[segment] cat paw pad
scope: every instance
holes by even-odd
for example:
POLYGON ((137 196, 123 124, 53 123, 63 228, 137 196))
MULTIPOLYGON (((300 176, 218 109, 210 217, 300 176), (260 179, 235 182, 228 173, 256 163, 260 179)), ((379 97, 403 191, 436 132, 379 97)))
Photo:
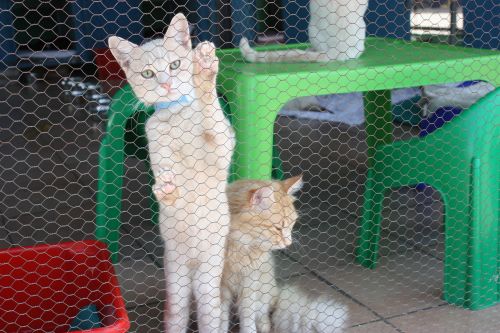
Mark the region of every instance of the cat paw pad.
POLYGON ((158 177, 158 182, 154 185, 153 189, 153 193, 154 193, 158 201, 166 202, 170 204, 174 202, 177 198, 177 188, 174 182, 174 176, 169 172, 162 172, 158 177))
POLYGON ((217 74, 218 70, 218 65, 219 61, 216 55, 215 51, 216 49, 214 44, 206 41, 201 43, 196 47, 194 51, 195 63, 197 63, 200 73, 208 76, 209 75, 213 76, 213 75, 217 74))
POLYGON ((155 185, 153 189, 153 191, 158 201, 166 202, 167 204, 171 204, 175 202, 177 198, 178 194, 178 192, 177 188, 173 183, 169 182, 159 185, 155 185))

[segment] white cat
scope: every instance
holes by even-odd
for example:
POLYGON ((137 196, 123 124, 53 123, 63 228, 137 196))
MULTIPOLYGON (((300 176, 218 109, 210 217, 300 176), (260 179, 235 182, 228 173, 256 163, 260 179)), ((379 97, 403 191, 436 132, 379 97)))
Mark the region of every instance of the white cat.
POLYGON ((160 230, 165 243, 164 269, 166 274, 167 288, 165 319, 165 327, 168 333, 185 332, 188 324, 191 295, 196 299, 198 324, 200 333, 219 333, 221 312, 220 289, 226 239, 229 229, 229 214, 227 198, 225 193, 229 167, 234 146, 234 133, 222 111, 215 90, 215 81, 218 68, 218 62, 213 44, 205 42, 192 51, 187 19, 181 13, 173 18, 164 38, 138 46, 117 37, 111 37, 108 42, 111 50, 123 69, 134 92, 142 102, 149 105, 154 104, 157 110, 146 123, 146 132, 149 144, 149 152, 156 183, 154 189, 160 208, 160 230))
POLYGON ((343 60, 354 59, 360 56, 365 49, 364 44, 366 32, 366 26, 364 17, 368 4, 368 0, 310 0, 309 41, 311 45, 311 49, 305 50, 294 49, 290 50, 258 52, 251 48, 246 38, 242 38, 240 42, 240 49, 245 59, 251 62, 301 62, 306 61, 323 62, 335 60, 343 60))
POLYGON ((345 331, 348 317, 349 317, 349 311, 347 306, 326 296, 312 297, 307 294, 300 286, 291 284, 292 285, 284 285, 279 287, 279 294, 276 299, 272 316, 272 321, 274 329, 274 333, 341 333, 345 331))

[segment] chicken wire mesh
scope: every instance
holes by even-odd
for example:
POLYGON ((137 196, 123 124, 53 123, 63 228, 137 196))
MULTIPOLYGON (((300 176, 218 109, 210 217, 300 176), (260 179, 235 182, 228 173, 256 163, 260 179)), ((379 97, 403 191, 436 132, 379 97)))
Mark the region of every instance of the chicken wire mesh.
POLYGON ((500 325, 499 133, 498 6, 495 1, 296 0, 292 1, 48 1, 0 1, 0 103, 1 107, 0 204, 0 332, 63 332, 87 329, 103 332, 125 332, 128 326, 122 310, 125 306, 131 332, 222 332, 217 323, 230 313, 230 332, 487 332, 497 332, 500 325), (107 245, 111 257, 96 243, 80 243, 94 238, 107 245), (225 190, 226 177, 229 182, 230 219, 225 190), (231 310, 219 302, 235 297, 231 310), (186 20, 171 21, 176 13, 184 13, 186 20), (239 49, 243 36, 250 44, 239 49))

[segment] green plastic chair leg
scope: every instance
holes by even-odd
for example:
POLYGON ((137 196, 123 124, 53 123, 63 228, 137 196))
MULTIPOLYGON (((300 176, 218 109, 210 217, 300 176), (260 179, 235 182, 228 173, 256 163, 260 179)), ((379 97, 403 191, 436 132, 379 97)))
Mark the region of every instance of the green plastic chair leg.
MULTIPOLYGON (((495 195, 495 190, 490 188, 490 180, 497 181, 498 185, 498 169, 495 171, 490 163, 482 163, 480 159, 476 158, 472 160, 472 178, 471 199, 472 203, 471 216, 471 224, 469 237, 470 251, 468 266, 468 277, 465 301, 465 306, 473 310, 477 310, 485 308, 500 302, 500 218, 496 223, 488 215, 495 211, 498 211, 499 207, 489 204, 493 201, 486 199, 495 195), (492 172, 497 174, 497 177, 484 177, 484 175, 492 175, 492 172), (489 219, 492 223, 487 223, 489 219), (496 281, 492 277, 496 277, 496 281)), ((500 144, 496 146, 500 149, 500 144)))
POLYGON ((107 244, 112 256, 112 261, 116 262, 118 253, 120 232, 122 204, 122 192, 124 168, 125 128, 128 117, 126 103, 118 102, 113 105, 114 111, 111 116, 107 128, 107 134, 103 141, 99 152, 100 158, 99 163, 96 215, 96 238, 101 241, 107 244))

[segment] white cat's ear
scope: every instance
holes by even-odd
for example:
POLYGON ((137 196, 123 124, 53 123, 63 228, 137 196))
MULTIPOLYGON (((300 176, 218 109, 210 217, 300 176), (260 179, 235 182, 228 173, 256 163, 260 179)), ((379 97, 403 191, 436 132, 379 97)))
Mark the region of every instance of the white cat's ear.
POLYGON ((275 201, 274 195, 274 191, 272 186, 265 186, 255 190, 250 191, 250 196, 249 200, 253 208, 257 208, 263 210, 269 209, 275 201))
POLYGON ((131 56, 130 56, 132 51, 137 45, 117 36, 111 36, 108 40, 108 45, 111 52, 122 68, 127 68, 130 66, 131 56))
POLYGON ((188 49, 192 49, 192 46, 189 29, 189 24, 187 18, 182 13, 178 13, 172 19, 165 35, 165 43, 167 43, 168 39, 174 39, 178 43, 188 49))
POLYGON ((286 192, 291 195, 295 194, 298 191, 302 188, 303 184, 303 179, 302 175, 298 175, 287 179, 283 181, 283 185, 285 189, 286 192))

